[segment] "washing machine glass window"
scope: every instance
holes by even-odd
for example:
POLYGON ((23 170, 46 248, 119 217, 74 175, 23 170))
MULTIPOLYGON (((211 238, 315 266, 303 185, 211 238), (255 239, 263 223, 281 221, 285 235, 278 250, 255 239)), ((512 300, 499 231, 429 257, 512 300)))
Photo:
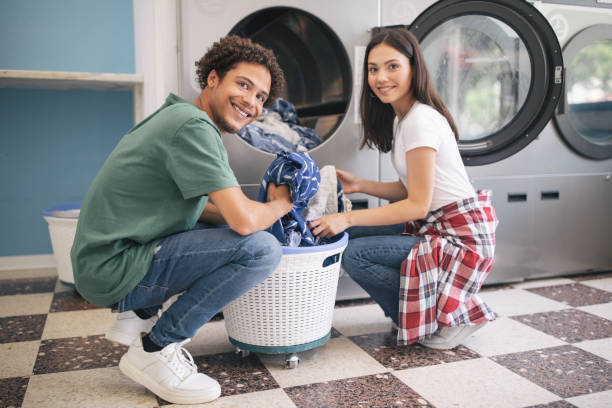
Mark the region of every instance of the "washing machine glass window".
POLYGON ((577 34, 569 41, 564 50, 564 55, 567 65, 565 98, 560 105, 555 116, 555 122, 566 142, 578 153, 589 158, 604 160, 612 157, 612 25, 596 25, 587 28, 577 34))
POLYGON ((483 165, 499 161, 518 152, 534 140, 552 116, 561 94, 563 82, 563 59, 560 45, 552 28, 543 15, 527 1, 499 0, 488 2, 477 0, 441 0, 433 4, 416 18, 409 28, 420 41, 435 86, 457 123, 460 138, 459 147, 465 165, 483 165))
POLYGON ((323 143, 330 138, 341 123, 348 109, 352 90, 352 77, 350 59, 340 39, 328 25, 317 17, 303 10, 287 7, 273 7, 259 10, 243 19, 234 26, 230 33, 249 38, 274 51, 286 77, 286 86, 282 99, 264 112, 258 119, 239 133, 242 138, 255 147, 273 153, 281 151, 307 151, 323 143))
POLYGON ((462 141, 482 140, 506 126, 515 116, 524 103, 531 84, 531 63, 525 44, 513 29, 501 21, 488 16, 470 15, 455 18, 444 23, 429 33, 422 43, 426 59, 436 88, 456 121, 462 141))
POLYGON ((573 125, 585 138, 594 143, 602 143, 609 144, 612 140, 612 123, 610 119, 612 112, 612 40, 600 40, 583 48, 571 63, 568 73, 567 96, 569 108, 568 114, 573 125))

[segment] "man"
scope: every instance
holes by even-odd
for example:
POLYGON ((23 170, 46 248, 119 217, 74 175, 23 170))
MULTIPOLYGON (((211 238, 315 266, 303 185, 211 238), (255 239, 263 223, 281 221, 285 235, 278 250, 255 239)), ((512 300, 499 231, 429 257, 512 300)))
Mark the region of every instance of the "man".
POLYGON ((272 186, 267 203, 252 201, 243 194, 228 162, 221 135, 226 132, 236 132, 256 118, 261 112, 264 104, 278 95, 284 83, 282 71, 271 51, 246 39, 228 35, 214 44, 196 65, 202 91, 192 104, 171 94, 162 107, 128 132, 111 153, 93 182, 83 202, 76 235, 71 254, 76 286, 80 294, 94 304, 111 307, 119 312, 118 319, 107 334, 107 338, 130 346, 119 365, 121 372, 171 403, 203 403, 217 398, 221 391, 218 382, 198 371, 191 356, 182 346, 204 324, 227 304, 264 280, 280 263, 281 251, 278 241, 264 230, 292 209, 287 186, 272 186), (163 314, 158 313, 166 300, 178 293, 182 293, 163 314), (196 225, 197 220, 210 224, 228 224, 225 228, 196 225))

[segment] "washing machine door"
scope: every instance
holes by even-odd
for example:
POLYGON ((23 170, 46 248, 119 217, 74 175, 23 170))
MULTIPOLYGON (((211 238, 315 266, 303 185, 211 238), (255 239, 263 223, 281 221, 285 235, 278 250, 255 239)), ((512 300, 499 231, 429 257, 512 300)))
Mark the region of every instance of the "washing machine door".
POLYGON ((294 105, 301 124, 314 129, 322 140, 327 140, 340 125, 348 109, 352 91, 352 78, 350 60, 339 37, 326 23, 314 15, 303 10, 290 7, 268 7, 251 14, 244 18, 236 24, 230 33, 249 38, 274 51, 279 63, 285 74, 286 80, 285 94, 281 96, 294 105))
POLYGON ((434 4, 417 17, 409 28, 419 39, 436 88, 456 121, 460 135, 459 148, 466 165, 481 165, 499 161, 518 152, 532 141, 551 118, 562 91, 563 65, 561 48, 552 28, 538 10, 524 1, 510 0, 485 1, 477 0, 444 0, 434 4))
POLYGON ((563 96, 555 112, 554 123, 565 141, 574 151, 585 157, 598 160, 604 160, 612 158, 612 24, 602 24, 588 27, 579 32, 567 42, 563 50, 564 59, 567 65, 567 73, 563 96))

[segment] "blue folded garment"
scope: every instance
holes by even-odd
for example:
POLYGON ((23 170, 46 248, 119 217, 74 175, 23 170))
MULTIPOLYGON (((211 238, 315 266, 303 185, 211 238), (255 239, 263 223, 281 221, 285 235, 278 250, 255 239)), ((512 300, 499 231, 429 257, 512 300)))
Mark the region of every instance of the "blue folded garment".
POLYGON ((281 136, 276 134, 267 132, 262 128, 254 124, 250 124, 242 128, 242 129, 238 134, 241 138, 251 145, 266 152, 273 153, 277 153, 287 151, 296 151, 298 145, 295 145, 281 136))
POLYGON ((282 121, 281 123, 286 123, 288 127, 299 135, 299 141, 295 144, 285 138, 281 135, 267 131, 254 122, 242 128, 238 133, 241 138, 249 143, 253 146, 270 153, 278 153, 288 151, 309 150, 321 144, 323 140, 314 129, 300 125, 296 111, 293 104, 283 99, 277 98, 274 103, 272 109, 263 109, 262 116, 268 115, 271 111, 279 114, 282 121))
POLYGON ((278 97, 274 102, 272 110, 280 114, 283 121, 290 124, 295 124, 299 125, 299 120, 294 106, 291 102, 284 100, 278 97))
POLYGON ((281 152, 269 167, 263 178, 258 195, 258 201, 267 202, 268 183, 272 182, 277 185, 288 185, 293 208, 290 212, 274 223, 267 231, 274 235, 282 245, 295 246, 311 246, 315 244, 315 240, 301 214, 308 204, 309 199, 316 194, 320 181, 320 176, 318 168, 315 162, 307 152, 281 152))

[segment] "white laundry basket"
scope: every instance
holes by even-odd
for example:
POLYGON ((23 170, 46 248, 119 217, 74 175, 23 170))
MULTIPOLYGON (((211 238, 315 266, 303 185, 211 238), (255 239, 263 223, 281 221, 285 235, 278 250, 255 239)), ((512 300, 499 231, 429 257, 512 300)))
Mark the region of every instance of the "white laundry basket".
MULTIPOLYGON (((227 305, 223 312, 226 327, 230 341, 240 350, 271 354, 295 353, 311 349, 323 345, 330 337, 333 314, 340 268, 341 255, 348 242, 348 233, 342 233, 333 243, 310 247, 283 247, 283 255, 277 269, 264 281, 239 298, 227 305)), ((294 354, 292 361, 287 360, 287 368, 294 368, 299 360, 294 354)))
POLYGON ((76 231, 80 209, 80 204, 76 203, 70 203, 68 204, 61 204, 48 209, 43 212, 43 217, 47 222, 53 251, 59 278, 61 282, 70 286, 74 285, 74 278, 70 256, 70 252, 74 239, 76 231))

